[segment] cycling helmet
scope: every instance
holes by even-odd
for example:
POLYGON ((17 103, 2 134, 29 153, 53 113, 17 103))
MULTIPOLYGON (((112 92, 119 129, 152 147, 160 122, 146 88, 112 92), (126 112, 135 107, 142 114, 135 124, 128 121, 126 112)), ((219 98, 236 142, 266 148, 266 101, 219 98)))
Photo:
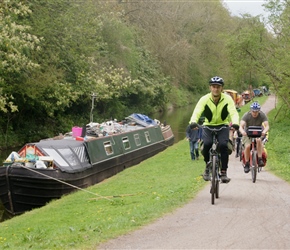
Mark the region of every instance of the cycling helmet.
POLYGON ((212 77, 209 82, 210 85, 215 84, 223 86, 224 84, 224 82, 222 78, 217 76, 213 77, 212 77))
POLYGON ((259 103, 257 102, 253 102, 250 107, 250 110, 253 111, 260 111, 261 107, 259 103))

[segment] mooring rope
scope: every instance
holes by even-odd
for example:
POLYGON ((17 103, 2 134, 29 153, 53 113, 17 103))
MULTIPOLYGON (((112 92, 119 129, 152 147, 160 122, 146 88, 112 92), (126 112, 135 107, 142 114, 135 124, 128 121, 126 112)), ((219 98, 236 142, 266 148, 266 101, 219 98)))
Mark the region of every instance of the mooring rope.
POLYGON ((72 187, 81 191, 86 192, 93 195, 98 196, 100 198, 106 199, 110 201, 112 201, 112 199, 110 199, 104 196, 102 196, 98 194, 94 193, 90 191, 79 187, 66 182, 60 180, 56 178, 49 176, 45 174, 32 169, 33 168, 27 167, 21 164, 22 167, 28 170, 43 176, 56 181, 72 187))

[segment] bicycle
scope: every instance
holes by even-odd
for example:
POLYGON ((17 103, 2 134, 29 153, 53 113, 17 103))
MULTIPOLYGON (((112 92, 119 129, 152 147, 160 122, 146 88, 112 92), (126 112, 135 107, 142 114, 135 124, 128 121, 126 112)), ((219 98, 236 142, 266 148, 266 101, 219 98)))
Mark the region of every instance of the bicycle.
POLYGON ((244 150, 244 146, 242 142, 242 137, 238 137, 240 138, 240 142, 238 152, 238 156, 241 162, 243 159, 243 154, 242 154, 244 150))
POLYGON ((221 180, 220 175, 221 161, 220 152, 218 151, 218 147, 217 132, 225 128, 229 128, 227 126, 223 126, 219 128, 213 128, 206 126, 202 126, 205 128, 209 129, 212 133, 212 139, 213 143, 211 148, 210 151, 210 159, 208 163, 209 165, 211 185, 210 191, 211 195, 211 204, 215 204, 215 199, 219 198, 219 185, 221 180))
POLYGON ((255 183, 256 181, 257 176, 257 172, 259 172, 261 171, 261 167, 258 166, 258 155, 256 145, 256 138, 257 138, 261 137, 263 128, 260 126, 249 126, 247 130, 247 136, 251 139, 250 164, 250 169, 252 178, 252 182, 255 183))

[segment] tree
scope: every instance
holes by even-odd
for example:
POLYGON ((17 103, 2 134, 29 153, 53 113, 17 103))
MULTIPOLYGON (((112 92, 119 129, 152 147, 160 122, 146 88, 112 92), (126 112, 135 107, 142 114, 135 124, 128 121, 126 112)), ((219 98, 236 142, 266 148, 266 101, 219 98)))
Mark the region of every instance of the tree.
POLYGON ((39 66, 30 56, 31 51, 41 50, 39 46, 41 39, 35 36, 30 33, 30 26, 21 24, 20 20, 24 19, 32 12, 26 5, 19 1, 14 1, 4 0, 0 2, 0 80, 0 109, 2 113, 1 125, 2 131, 2 135, 5 135, 4 142, 7 142, 7 134, 11 128, 10 127, 10 122, 13 117, 14 112, 18 111, 18 108, 14 101, 15 93, 19 92, 20 86, 23 80, 28 77, 29 73, 38 68, 39 66))
POLYGON ((227 41, 227 47, 230 53, 230 58, 231 66, 235 74, 235 80, 240 86, 240 90, 247 89, 249 85, 258 86, 262 78, 262 74, 264 74, 262 65, 259 63, 264 59, 265 53, 265 48, 270 38, 269 34, 264 25, 260 20, 259 16, 253 17, 245 14, 242 18, 237 19, 237 24, 231 35, 229 37, 227 41))
POLYGON ((17 107, 13 103, 13 98, 12 93, 18 81, 18 76, 23 73, 26 74, 40 66, 32 60, 29 56, 30 51, 35 50, 40 50, 39 44, 41 39, 40 39, 30 33, 29 34, 30 26, 18 24, 17 21, 28 16, 31 12, 29 8, 21 2, 16 1, 12 2, 8 0, 3 0, 0 4, 0 56, 1 60, 0 65, 0 77, 1 97, 0 108, 2 112, 13 112, 17 111, 17 107))
POLYGON ((273 38, 270 43, 268 47, 268 60, 263 62, 264 64, 265 72, 270 79, 274 87, 276 92, 281 98, 288 108, 290 108, 290 66, 290 57, 289 53, 290 45, 290 21, 289 17, 290 13, 290 8, 289 1, 283 0, 270 0, 266 5, 266 7, 270 13, 269 19, 269 23, 271 30, 273 34, 273 38))

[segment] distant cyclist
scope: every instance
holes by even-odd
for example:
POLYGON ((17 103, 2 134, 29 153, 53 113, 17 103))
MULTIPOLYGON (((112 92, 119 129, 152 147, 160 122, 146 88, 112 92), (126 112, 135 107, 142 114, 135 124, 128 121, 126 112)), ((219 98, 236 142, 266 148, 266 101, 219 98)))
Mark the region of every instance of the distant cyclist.
MULTIPOLYGON (((249 126, 262 126, 263 124, 262 138, 265 137, 269 129, 269 125, 267 115, 261 111, 261 107, 259 103, 257 102, 253 102, 250 107, 250 111, 246 112, 243 116, 240 122, 240 131, 243 136, 242 139, 242 143, 243 143, 245 147, 244 152, 245 161, 244 172, 247 173, 250 171, 250 162, 249 164, 250 157, 250 153, 251 139, 247 136, 247 132, 246 131, 249 126)), ((264 166, 264 162, 262 158, 263 145, 262 144, 261 138, 256 138, 258 158, 258 165, 260 166, 264 166)))
MULTIPOLYGON (((209 83, 210 87, 210 93, 207 94, 200 98, 193 112, 190 122, 191 127, 197 126, 197 123, 202 114, 205 118, 204 125, 213 128, 220 128, 225 125, 228 126, 229 124, 229 119, 232 123, 234 128, 237 129, 239 128, 239 116, 237 111, 233 99, 229 95, 222 93, 223 89, 224 83, 223 79, 217 76, 210 79, 209 83)), ((227 175, 228 161, 228 146, 227 146, 229 139, 229 127, 218 131, 217 139, 218 139, 221 156, 221 181, 227 184, 230 180, 227 175)), ((209 181, 210 178, 209 173, 209 151, 212 145, 212 133, 208 128, 203 128, 203 136, 202 136, 204 144, 203 152, 204 160, 206 163, 206 167, 204 172, 203 177, 205 181, 209 181)))

